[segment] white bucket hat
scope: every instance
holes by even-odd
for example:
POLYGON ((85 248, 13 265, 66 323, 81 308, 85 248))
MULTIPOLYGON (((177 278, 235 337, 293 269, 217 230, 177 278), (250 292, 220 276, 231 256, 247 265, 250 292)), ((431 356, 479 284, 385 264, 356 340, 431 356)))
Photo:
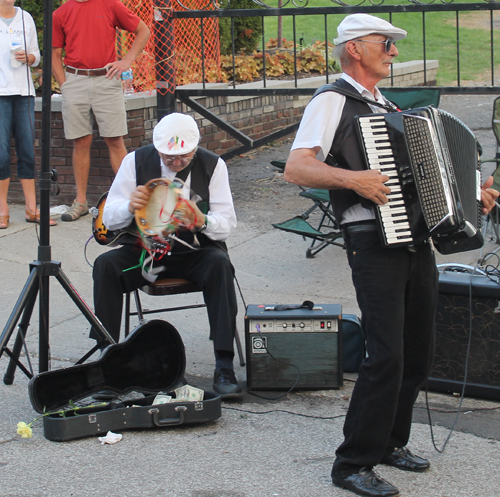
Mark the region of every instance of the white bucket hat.
POLYGON ((394 26, 390 23, 377 17, 366 14, 353 14, 344 18, 337 28, 338 36, 334 41, 335 46, 348 41, 372 34, 381 34, 391 38, 395 41, 403 39, 407 36, 407 32, 394 26))
POLYGON ((195 120, 191 116, 179 113, 172 113, 162 118, 155 127, 153 133, 153 143, 158 152, 167 155, 183 155, 192 152, 198 145, 200 138, 199 130, 195 120))

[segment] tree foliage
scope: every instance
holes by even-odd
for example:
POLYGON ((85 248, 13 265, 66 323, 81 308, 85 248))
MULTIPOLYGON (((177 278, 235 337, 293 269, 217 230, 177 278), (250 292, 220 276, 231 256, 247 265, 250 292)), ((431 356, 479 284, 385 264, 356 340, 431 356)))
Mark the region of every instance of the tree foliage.
MULTIPOLYGON (((239 18, 234 18, 234 46, 236 54, 251 54, 257 48, 262 36, 262 21, 260 17, 253 17, 239 18)), ((220 46, 221 54, 226 55, 232 54, 232 44, 233 42, 231 28, 231 18, 219 18, 219 24, 220 46)), ((228 9, 250 9, 259 7, 251 0, 231 0, 228 9)))

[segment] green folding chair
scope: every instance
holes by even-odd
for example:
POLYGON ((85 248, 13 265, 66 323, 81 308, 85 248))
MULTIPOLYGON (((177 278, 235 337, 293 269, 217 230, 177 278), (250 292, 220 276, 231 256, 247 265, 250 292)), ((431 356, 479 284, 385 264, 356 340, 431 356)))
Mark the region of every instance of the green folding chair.
MULTIPOLYGON (((300 235, 305 239, 308 238, 312 239, 312 244, 306 249, 306 258, 312 258, 329 245, 344 247, 342 232, 332 212, 328 190, 318 189, 309 189, 299 185, 302 191, 298 194, 313 201, 313 205, 303 213, 280 223, 275 223, 271 225, 278 229, 300 235), (321 211, 321 218, 316 228, 308 222, 310 214, 318 209, 321 211)), ((286 162, 284 161, 271 161, 272 165, 284 171, 286 162)))
POLYGON ((421 107, 433 106, 437 108, 439 105, 441 93, 439 89, 427 89, 419 87, 415 88, 380 88, 381 93, 389 100, 397 105, 399 109, 406 110, 421 107))

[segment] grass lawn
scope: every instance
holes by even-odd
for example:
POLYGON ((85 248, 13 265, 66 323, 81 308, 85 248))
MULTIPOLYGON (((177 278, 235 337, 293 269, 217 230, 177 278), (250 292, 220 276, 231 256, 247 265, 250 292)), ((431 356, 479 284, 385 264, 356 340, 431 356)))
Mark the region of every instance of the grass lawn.
MULTIPOLYGON (((484 80, 486 84, 491 84, 490 19, 490 12, 463 12, 459 14, 460 60, 460 76, 461 84, 469 80, 484 80)), ((457 66, 456 17, 455 12, 429 12, 425 14, 426 38, 426 60, 439 60, 438 85, 455 85, 457 80, 457 66)), ((424 58, 423 37, 423 13, 394 13, 391 23, 408 31, 408 38, 397 43, 399 55, 395 62, 403 62, 413 60, 420 60, 424 58)), ((325 41, 325 16, 307 16, 296 17, 296 43, 302 42, 307 45, 317 40, 325 41)), ((337 26, 346 15, 327 15, 327 35, 330 42, 337 36, 337 26)), ((277 36, 277 18, 266 17, 265 22, 265 35, 266 41, 277 36)), ((283 36, 288 40, 293 40, 293 29, 292 18, 283 16, 283 36)), ((313 7, 331 6, 330 0, 314 0, 313 7)), ((500 35, 499 31, 494 31, 494 44, 498 46, 500 35)), ((495 68, 500 65, 500 51, 499 49, 494 61, 495 68)), ((383 5, 402 4, 397 0, 386 0, 383 5)), ((389 20, 389 14, 378 14, 379 17, 389 20)), ((500 19, 500 11, 493 14, 500 19)))

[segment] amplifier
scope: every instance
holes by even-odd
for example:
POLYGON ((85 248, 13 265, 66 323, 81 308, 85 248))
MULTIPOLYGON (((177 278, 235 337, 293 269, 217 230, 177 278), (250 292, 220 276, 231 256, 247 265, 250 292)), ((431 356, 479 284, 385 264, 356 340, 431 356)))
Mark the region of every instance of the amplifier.
POLYGON ((292 388, 301 389, 340 389, 343 384, 341 352, 342 347, 341 338, 341 306, 337 304, 316 305, 312 310, 304 309, 275 310, 275 305, 248 305, 245 320, 245 330, 247 369, 247 389, 252 390, 287 390, 292 388))
POLYGON ((436 352, 433 367, 429 379, 429 390, 462 393, 469 338, 471 343, 468 359, 468 369, 465 388, 465 395, 500 400, 500 285, 485 276, 453 272, 439 273, 439 294, 436 318, 436 352))

